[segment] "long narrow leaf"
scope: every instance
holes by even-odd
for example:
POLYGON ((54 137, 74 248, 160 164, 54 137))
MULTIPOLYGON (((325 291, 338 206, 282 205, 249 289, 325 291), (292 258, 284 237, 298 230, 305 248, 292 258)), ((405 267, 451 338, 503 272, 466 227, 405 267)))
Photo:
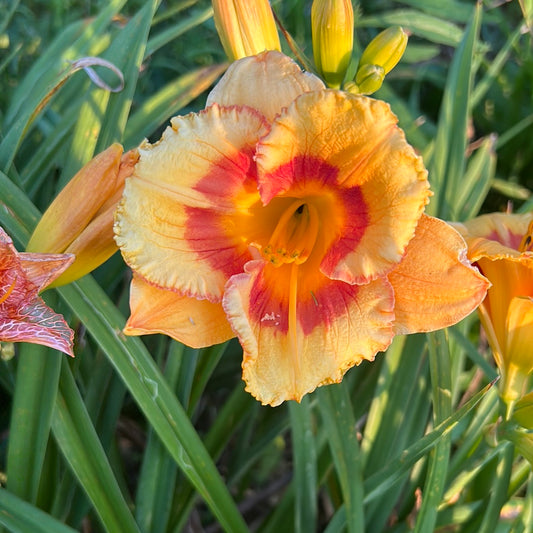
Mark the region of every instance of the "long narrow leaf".
POLYGON ((91 500, 97 513, 108 531, 120 531, 126 533, 136 533, 140 531, 136 524, 125 500, 121 493, 114 475, 85 407, 67 363, 64 358, 56 407, 52 425, 54 435, 65 457, 77 478, 91 500))

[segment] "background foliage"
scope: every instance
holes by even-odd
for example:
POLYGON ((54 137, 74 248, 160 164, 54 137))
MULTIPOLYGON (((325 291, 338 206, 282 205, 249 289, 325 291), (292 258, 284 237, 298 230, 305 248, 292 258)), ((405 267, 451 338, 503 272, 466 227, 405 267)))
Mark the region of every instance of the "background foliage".
MULTIPOLYGON (((475 315, 447 331, 396 339, 386 354, 349 371, 342 384, 321 388, 298 404, 290 403, 277 408, 262 407, 245 392, 240 378, 240 348, 237 342, 196 351, 161 336, 126 338, 120 333, 127 314, 129 274, 118 254, 88 277, 44 296, 56 311, 63 313, 76 332, 76 359, 36 345, 17 345, 15 358, 4 349, 0 363, 0 527, 19 533, 231 531, 288 532, 386 531, 533 532, 533 485, 530 465, 507 441, 499 441, 493 430, 499 411, 497 392, 488 385, 497 375, 475 315)), ((155 141, 171 116, 202 108, 207 90, 227 67, 207 1, 62 0, 2 0, 0 27, 0 222, 22 251, 43 209, 75 172, 95 154, 116 140, 129 149, 146 137, 155 141), (114 63, 125 76, 124 90, 113 94, 96 86, 83 71, 74 71, 72 60, 96 55, 114 63)), ((382 28, 399 23, 412 35, 405 56, 376 96, 390 102, 409 140, 425 158, 434 195, 428 211, 450 220, 465 220, 484 210, 530 210, 533 173, 533 71, 531 2, 408 0, 368 0, 357 3, 355 71, 359 51, 382 28)), ((273 1, 274 10, 307 57, 311 58, 309 0, 273 1)), ((118 83, 115 75, 97 66, 97 73, 111 85, 118 83)))

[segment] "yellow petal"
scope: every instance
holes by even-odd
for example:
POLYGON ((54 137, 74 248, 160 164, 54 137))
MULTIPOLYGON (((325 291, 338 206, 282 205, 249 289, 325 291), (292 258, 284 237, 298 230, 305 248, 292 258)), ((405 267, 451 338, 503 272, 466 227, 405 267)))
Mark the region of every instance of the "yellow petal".
POLYGON ((131 284, 130 301, 131 315, 124 330, 126 335, 140 335, 158 333, 165 334, 191 347, 196 348, 211 346, 228 340, 234 336, 220 303, 212 303, 206 300, 198 300, 150 284, 135 274, 131 284))
MULTIPOLYGON (((328 277, 352 283, 364 283, 390 270, 401 258, 408 243, 412 237, 429 195, 427 173, 420 158, 407 143, 403 133, 396 125, 397 120, 386 103, 365 97, 351 95, 338 91, 326 90, 302 95, 275 121, 269 134, 261 140, 257 148, 258 180, 262 201, 267 204, 274 197, 282 195, 299 197, 308 194, 329 197, 345 191, 358 192, 359 200, 353 210, 359 212, 358 220, 353 223, 359 226, 360 234, 356 243, 352 242, 352 235, 344 235, 342 223, 338 228, 339 233, 332 236, 331 247, 320 268, 328 277), (324 168, 323 174, 310 183, 311 179, 296 170, 307 167, 311 169, 324 168)), ((351 218, 344 212, 344 219, 351 218)))
POLYGON ((394 289, 395 299, 395 333, 400 334, 431 331, 449 326, 456 323, 476 309, 485 296, 489 283, 466 259, 466 245, 461 236, 449 225, 438 219, 423 215, 420 220, 414 238, 410 241, 402 261, 389 273, 388 277, 394 289))
POLYGON ((294 264, 276 268, 261 261, 252 261, 246 265, 246 272, 232 277, 228 283, 223 301, 224 309, 243 347, 243 378, 246 383, 246 390, 264 404, 277 405, 287 400, 300 401, 303 396, 321 385, 340 381, 348 369, 364 360, 373 360, 378 351, 386 349, 392 339, 393 301, 391 288, 387 281, 381 279, 359 287, 321 277, 318 283, 302 269, 302 278, 299 273, 300 266, 294 264))
POLYGON ((305 92, 324 89, 324 85, 322 81, 312 74, 303 72, 295 62, 280 52, 271 51, 242 59, 233 63, 209 95, 207 99, 207 106, 216 103, 223 106, 244 105, 251 107, 259 111, 270 121, 294 100, 298 96, 305 92))
POLYGON ((199 114, 175 118, 159 142, 153 145, 146 143, 139 148, 140 158, 132 177, 127 180, 123 198, 117 210, 115 221, 116 240, 126 261, 132 269, 153 284, 203 299, 220 300, 225 283, 230 276, 241 271, 244 263, 250 259, 247 237, 250 205, 259 200, 256 188, 253 154, 256 140, 266 132, 266 126, 262 117, 248 108, 221 108, 214 106, 199 114))

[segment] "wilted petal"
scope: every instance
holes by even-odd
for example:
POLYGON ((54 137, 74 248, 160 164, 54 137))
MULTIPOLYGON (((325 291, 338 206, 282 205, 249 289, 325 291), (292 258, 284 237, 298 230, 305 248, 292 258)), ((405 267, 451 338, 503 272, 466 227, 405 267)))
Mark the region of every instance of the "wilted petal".
POLYGON ((287 265, 277 269, 261 261, 252 261, 246 265, 245 273, 233 276, 226 287, 223 304, 229 320, 243 347, 243 377, 248 391, 264 404, 277 405, 286 400, 300 400, 302 396, 321 385, 340 381, 346 370, 365 359, 373 360, 377 352, 386 348, 392 340, 393 298, 391 287, 386 280, 379 280, 360 286, 329 280, 323 276, 318 279, 309 278, 298 265, 287 265))
POLYGON ((51 254, 17 253, 10 238, 0 227, 0 341, 9 342, 28 342, 45 345, 72 355, 73 333, 62 317, 51 310, 38 295, 39 290, 44 288, 64 271, 74 261, 74 256, 63 254, 51 254))
POLYGON ((126 335, 140 335, 156 333, 163 333, 193 348, 205 347, 220 343, 235 337, 233 333, 220 303, 213 303, 206 300, 199 300, 149 284, 138 275, 134 275, 130 291, 130 303, 131 315, 124 330, 126 335))
MULTIPOLYGON (((6 342, 26 342, 43 345, 59 350, 73 357, 72 345, 73 339, 73 332, 68 326, 62 316, 54 312, 40 298, 36 297, 14 311, 10 312, 6 318, 0 318, 0 340, 6 342)), ((3 314, 2 304, 0 306, 0 314, 3 314)))
POLYGON ((245 105, 258 110, 270 121, 294 100, 298 96, 305 92, 324 89, 324 84, 320 79, 309 73, 302 72, 299 66, 284 54, 274 51, 268 51, 252 57, 248 57, 232 63, 224 75, 208 96, 207 101, 208 106, 216 103, 223 106, 240 105, 245 105))
POLYGON ((466 244, 460 235, 449 225, 438 219, 423 215, 420 220, 413 238, 408 245, 403 260, 387 275, 394 289, 395 299, 395 334, 404 334, 437 330, 454 324, 475 310, 485 296, 489 283, 466 259, 466 244))

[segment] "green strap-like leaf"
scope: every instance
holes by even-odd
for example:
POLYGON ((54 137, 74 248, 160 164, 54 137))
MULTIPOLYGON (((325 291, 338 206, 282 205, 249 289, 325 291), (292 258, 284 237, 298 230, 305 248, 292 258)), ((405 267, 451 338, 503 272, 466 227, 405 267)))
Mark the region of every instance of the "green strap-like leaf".
POLYGON ((22 500, 7 490, 0 488, 0 523, 9 529, 9 533, 76 533, 75 530, 69 527, 32 505, 22 500))

